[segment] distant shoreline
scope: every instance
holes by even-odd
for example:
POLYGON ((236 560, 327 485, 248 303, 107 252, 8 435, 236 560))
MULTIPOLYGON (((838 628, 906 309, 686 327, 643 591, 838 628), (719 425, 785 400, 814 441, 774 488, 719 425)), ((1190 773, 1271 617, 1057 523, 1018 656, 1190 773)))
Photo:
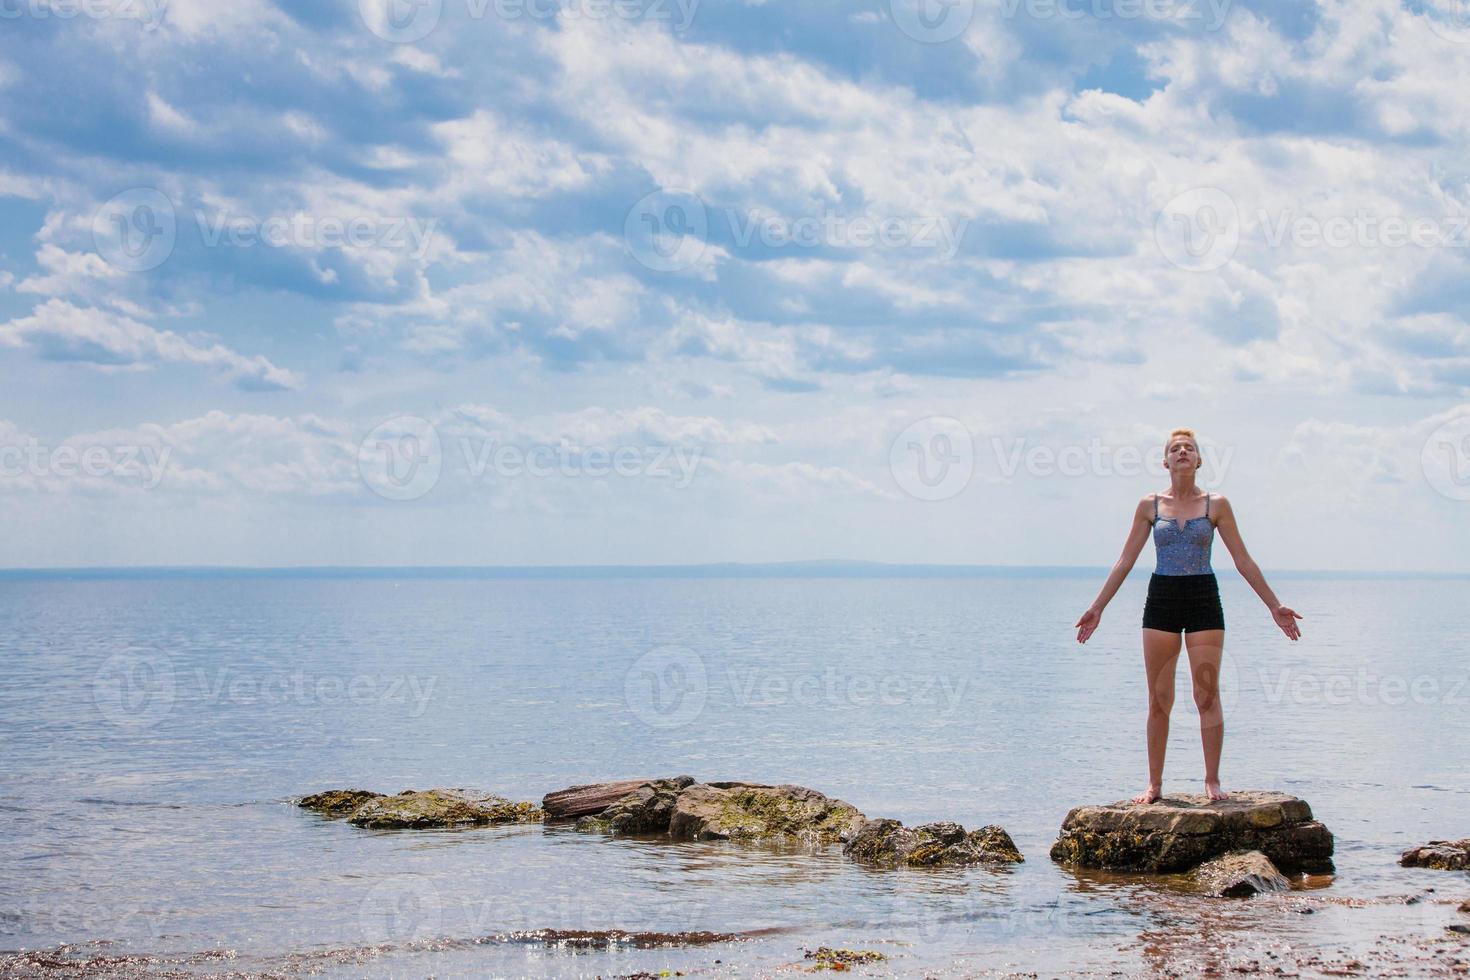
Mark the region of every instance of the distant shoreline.
MULTIPOLYGON (((850 578, 857 579, 938 578, 1089 578, 1106 576, 1107 566, 1043 566, 912 564, 857 561, 793 561, 762 563, 731 562, 670 565, 517 565, 495 566, 124 566, 0 569, 0 580, 46 579, 301 578, 428 579, 590 579, 850 578)), ((1278 569, 1271 572, 1272 577, 1355 580, 1470 580, 1470 572, 1459 572, 1278 569)), ((1231 567, 1216 569, 1221 579, 1234 580, 1240 578, 1231 567)), ((1135 568, 1131 577, 1148 576, 1150 569, 1135 568)))

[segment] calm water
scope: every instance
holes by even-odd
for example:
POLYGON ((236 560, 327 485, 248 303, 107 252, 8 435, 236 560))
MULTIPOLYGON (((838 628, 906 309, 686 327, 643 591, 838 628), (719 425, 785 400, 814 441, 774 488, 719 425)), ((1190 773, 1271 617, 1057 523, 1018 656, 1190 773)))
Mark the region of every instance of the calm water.
MULTIPOLYGON (((1468 832, 1467 581, 1279 579, 1278 592, 1306 616, 1302 643, 1284 641, 1242 582, 1222 579, 1228 634, 1225 788, 1278 788, 1304 797, 1338 838, 1338 875, 1323 887, 1241 903, 1209 902, 1137 879, 1073 875, 1049 863, 1047 849, 1070 806, 1117 799, 1143 788, 1143 677, 1137 636, 1144 580, 1130 581, 1086 648, 1069 629, 1100 581, 1090 576, 927 579, 508 579, 301 577, 0 580, 7 671, 0 689, 0 951, 78 945, 70 956, 147 954, 180 971, 322 972, 329 976, 610 975, 667 969, 748 975, 775 971, 821 944, 883 950, 889 972, 971 975, 1008 969, 1098 971, 1190 966, 1231 951, 1367 951, 1378 935, 1439 937, 1457 914, 1447 901, 1399 902, 1432 886, 1440 900, 1470 898, 1466 876, 1397 869, 1397 851, 1414 842, 1468 832), (1028 859, 1014 871, 878 872, 851 865, 839 853, 605 839, 542 826, 425 833, 366 832, 302 812, 285 801, 320 788, 477 787, 528 800, 577 781, 674 774, 808 784, 876 816, 1005 825, 1028 859), (752 938, 705 947, 587 952, 495 940, 509 930, 545 928, 744 932, 752 938)), ((1165 791, 1197 791, 1201 767, 1196 718, 1182 667, 1165 791)))

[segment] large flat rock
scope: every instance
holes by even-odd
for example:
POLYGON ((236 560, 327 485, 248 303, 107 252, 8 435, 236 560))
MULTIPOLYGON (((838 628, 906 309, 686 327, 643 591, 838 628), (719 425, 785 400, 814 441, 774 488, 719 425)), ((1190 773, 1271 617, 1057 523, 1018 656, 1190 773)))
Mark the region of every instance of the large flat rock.
POLYGON ((1260 851, 1282 871, 1332 872, 1333 835, 1313 817, 1308 803, 1296 797, 1279 792, 1237 791, 1223 801, 1210 802, 1203 794, 1170 795, 1150 805, 1121 801, 1110 804, 1078 807, 1068 813, 1050 853, 1053 861, 1078 867, 1162 873, 1185 872, 1208 860, 1236 851, 1260 851))

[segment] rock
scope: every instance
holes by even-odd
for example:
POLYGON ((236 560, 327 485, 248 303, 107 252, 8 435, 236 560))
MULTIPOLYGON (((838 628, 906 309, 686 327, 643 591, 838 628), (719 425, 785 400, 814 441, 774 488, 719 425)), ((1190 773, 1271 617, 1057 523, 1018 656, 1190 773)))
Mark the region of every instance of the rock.
POLYGON ((1453 841, 1431 841, 1426 845, 1415 847, 1402 853, 1399 862, 1401 866, 1427 868, 1441 870, 1463 870, 1470 869, 1470 838, 1453 841))
POLYGON ((855 807, 805 787, 730 781, 699 783, 690 775, 633 783, 632 788, 597 811, 591 807, 610 796, 610 787, 628 784, 593 784, 587 787, 575 787, 546 797, 558 812, 566 812, 574 791, 582 795, 575 808, 583 812, 576 825, 578 830, 634 834, 667 833, 674 838, 692 840, 798 840, 810 843, 832 843, 846 839, 866 819, 855 807))
POLYGON ((296 801, 298 806, 319 812, 326 816, 339 817, 349 815, 366 802, 384 795, 375 792, 358 789, 339 789, 326 791, 304 797, 296 801))
POLYGON ((1215 858, 1200 865, 1193 872, 1196 883, 1203 892, 1214 897, 1247 897, 1263 892, 1289 890, 1289 883, 1268 857, 1259 851, 1241 851, 1215 858))
POLYGON ((1463 902, 1458 906, 1457 911, 1464 913, 1470 913, 1470 900, 1463 902))
POLYGON ((1017 863, 1025 860, 1005 830, 997 825, 990 825, 968 833, 958 823, 936 822, 909 828, 894 819, 866 820, 844 847, 844 853, 855 860, 879 865, 939 866, 984 863, 1017 863))
POLYGON ((625 796, 650 780, 635 779, 618 781, 575 785, 569 788, 549 793, 543 797, 542 808, 547 820, 575 819, 584 816, 600 813, 625 796))
POLYGON ((425 791, 407 790, 395 796, 377 796, 365 802, 350 815, 347 822, 357 826, 379 829, 418 829, 470 825, 540 822, 543 815, 539 808, 529 802, 513 802, 497 795, 476 793, 458 789, 432 789, 425 791))
POLYGON ((802 786, 725 782, 690 785, 677 795, 670 821, 669 832, 674 838, 694 840, 799 841, 810 844, 828 844, 847 840, 866 819, 862 813, 847 803, 802 786))
POLYGON ((1135 804, 1130 801, 1074 808, 1066 817, 1050 855, 1053 861, 1077 867, 1162 873, 1187 871, 1208 860, 1234 851, 1259 850, 1284 872, 1332 873, 1333 835, 1313 818, 1308 803, 1288 794, 1242 790, 1212 804, 1204 795, 1173 795, 1151 804, 1135 804))
POLYGON ((651 780, 638 785, 599 813, 582 816, 576 824, 577 830, 622 834, 648 834, 668 832, 677 794, 696 781, 689 775, 669 779, 651 780))
POLYGON ((836 972, 850 971, 853 967, 884 962, 888 959, 883 953, 872 950, 855 950, 843 948, 833 948, 824 946, 814 950, 804 950, 804 959, 814 961, 813 971, 830 970, 836 972))

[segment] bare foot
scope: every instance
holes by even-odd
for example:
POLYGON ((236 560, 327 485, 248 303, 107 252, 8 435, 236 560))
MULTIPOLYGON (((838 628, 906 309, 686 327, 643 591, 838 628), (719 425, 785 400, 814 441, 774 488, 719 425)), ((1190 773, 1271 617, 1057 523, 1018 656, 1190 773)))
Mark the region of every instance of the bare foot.
POLYGON ((1144 792, 1132 798, 1132 803, 1142 804, 1153 803, 1161 798, 1161 787, 1156 785, 1151 784, 1144 792))
POLYGON ((1212 781, 1208 780, 1205 782, 1206 794, 1211 802, 1229 799, 1223 791, 1218 780, 1212 781))

